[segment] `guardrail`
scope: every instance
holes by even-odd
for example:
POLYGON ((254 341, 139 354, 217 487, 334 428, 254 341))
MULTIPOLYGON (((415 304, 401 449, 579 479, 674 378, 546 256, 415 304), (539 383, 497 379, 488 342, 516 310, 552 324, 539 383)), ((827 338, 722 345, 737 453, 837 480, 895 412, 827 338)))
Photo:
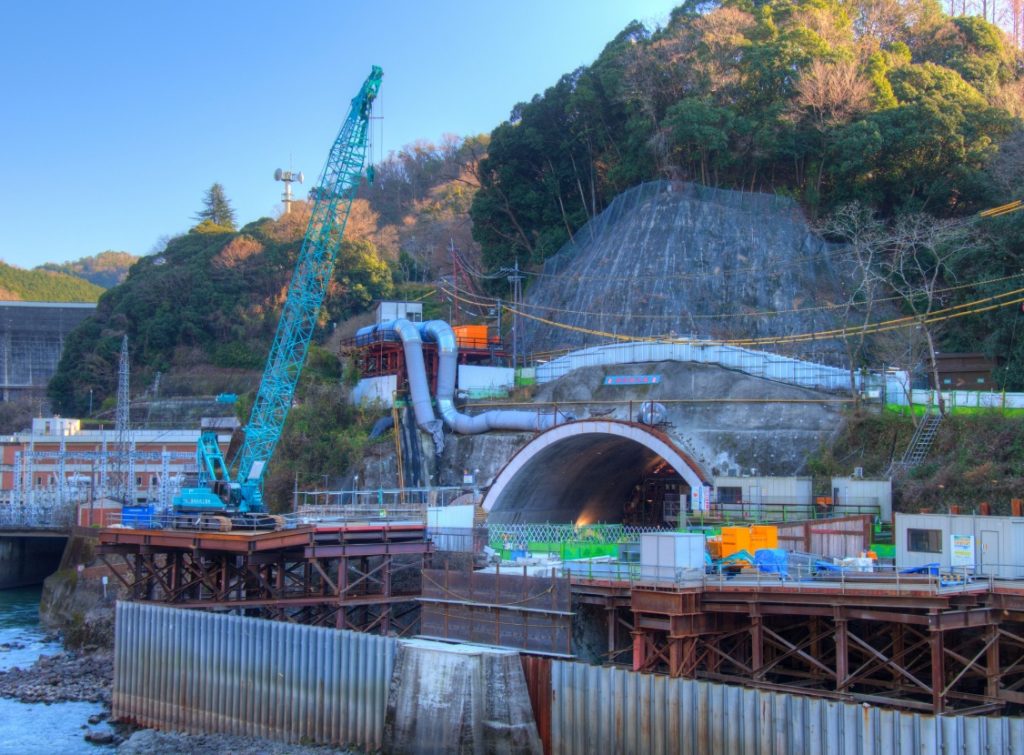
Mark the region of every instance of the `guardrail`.
MULTIPOLYGON (((671 586, 679 588, 781 588, 795 592, 816 591, 831 587, 842 593, 888 588, 896 592, 911 591, 924 592, 935 595, 993 588, 995 578, 991 575, 978 575, 970 568, 938 569, 922 572, 876 563, 869 567, 824 565, 824 561, 809 554, 798 554, 803 562, 787 565, 784 573, 765 570, 754 565, 717 564, 699 568, 678 568, 666 565, 646 565, 598 559, 583 559, 572 562, 564 562, 551 566, 557 576, 570 577, 576 580, 625 582, 634 585, 671 586)), ((514 564, 509 570, 516 571, 514 564)))
POLYGON ((457 486, 435 487, 424 487, 364 489, 299 491, 296 495, 294 505, 296 511, 312 511, 320 508, 335 510, 353 506, 388 508, 400 505, 446 506, 469 492, 465 487, 457 486))

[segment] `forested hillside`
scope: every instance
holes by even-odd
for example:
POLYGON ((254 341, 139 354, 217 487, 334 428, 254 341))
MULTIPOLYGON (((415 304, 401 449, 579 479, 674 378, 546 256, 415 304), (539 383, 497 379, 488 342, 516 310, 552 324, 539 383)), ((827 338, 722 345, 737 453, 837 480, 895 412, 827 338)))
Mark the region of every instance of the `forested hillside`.
POLYGON ((58 272, 80 278, 103 288, 108 289, 125 280, 129 269, 139 258, 127 252, 105 251, 95 255, 81 258, 72 262, 62 263, 46 263, 35 269, 58 272))
MULTIPOLYGON (((717 187, 792 196, 825 231, 837 231, 829 218, 839 209, 896 234, 877 248, 885 253, 914 233, 927 231, 936 242, 917 257, 933 291, 928 310, 971 301, 1019 287, 1024 257, 1024 213, 973 223, 954 236, 949 224, 1022 195, 1024 85, 1020 54, 998 28, 976 17, 949 17, 930 0, 770 0, 758 3, 729 0, 681 4, 663 29, 651 30, 634 22, 609 43, 594 63, 567 74, 542 94, 514 107, 510 119, 494 129, 470 215, 486 266, 535 265, 555 254, 624 190, 650 179, 686 180, 717 187)), ((1014 310, 1000 308, 931 329, 937 348, 982 350, 1003 360, 1002 385, 1024 388, 1024 336, 1018 337, 1014 310)), ((871 273, 892 280, 893 259, 880 253, 871 260, 871 273)), ((919 292, 891 292, 909 314, 918 316, 919 292)), ((831 239, 847 242, 861 230, 845 226, 831 239)))
POLYGON ((43 270, 26 270, 0 262, 0 300, 13 301, 93 302, 98 299, 103 289, 82 279, 61 273, 43 270))
POLYGON ((692 180, 708 185, 791 195, 816 216, 855 198, 890 216, 901 209, 919 209, 942 215, 979 209, 1005 196, 983 173, 1001 141, 1014 131, 1023 106, 1019 56, 997 28, 975 17, 948 18, 935 2, 776 0, 760 3, 729 0, 719 3, 683 4, 665 28, 653 32, 635 23, 610 42, 593 65, 568 73, 544 93, 514 107, 511 118, 494 131, 472 212, 475 234, 491 264, 543 259, 556 251, 575 229, 602 210, 620 192, 645 180, 668 177, 692 180))
MULTIPOLYGON (((296 202, 290 215, 258 219, 236 231, 228 198, 208 193, 196 227, 170 240, 162 252, 138 260, 123 283, 102 294, 95 316, 70 335, 49 392, 56 412, 72 416, 85 413, 91 396, 96 407, 114 400, 121 335, 129 336, 133 391, 138 394, 161 372, 164 392, 203 394, 254 389, 270 347, 297 256, 309 219, 309 204, 296 202)), ((368 310, 374 300, 392 295, 397 287, 438 275, 450 239, 473 250, 466 218, 475 184, 474 171, 485 140, 449 138, 440 147, 423 142, 401 151, 377 167, 374 184, 363 186, 350 214, 317 338, 327 336, 339 321, 368 310)))
MULTIPOLYGON (((777 195, 831 242, 847 243, 859 278, 841 301, 822 302, 821 290, 792 297, 792 307, 840 306, 844 324, 869 323, 886 307, 900 308, 924 326, 894 331, 901 353, 888 363, 914 364, 924 337, 931 349, 982 350, 1001 359, 1000 386, 1024 390, 1024 318, 1009 308, 973 306, 933 324, 931 314, 1024 286, 1024 211, 981 221, 976 213, 1024 194, 1024 60, 1002 32, 979 17, 950 17, 932 0, 728 0, 682 4, 663 28, 649 29, 635 21, 609 42, 595 62, 568 73, 529 102, 517 104, 490 135, 411 144, 375 167, 375 181, 360 188, 316 339, 322 342, 343 319, 367 311, 375 297, 418 297, 456 267, 483 286, 508 291, 504 268, 518 262, 529 280, 584 227, 627 190, 655 180, 777 195), (899 290, 900 259, 919 265, 911 286, 899 290)), ((101 296, 97 315, 71 336, 50 391, 56 412, 73 415, 114 400, 120 338, 129 335, 136 394, 161 371, 165 388, 204 393, 253 389, 266 357, 310 211, 298 202, 290 215, 256 220, 237 230, 228 199, 216 184, 218 211, 198 214, 199 225, 133 266, 126 280, 101 296)), ((364 419, 335 407, 340 397, 334 357, 321 349, 299 392, 299 405, 286 430, 288 453, 270 486, 281 490, 343 465, 359 444, 337 429, 364 419), (334 449, 313 457, 302 449, 334 449)), ((879 361, 860 345, 846 350, 850 369, 879 361)), ((586 307, 599 324, 609 303, 593 299, 586 307)), ((687 275, 721 275, 713 264, 687 275)))

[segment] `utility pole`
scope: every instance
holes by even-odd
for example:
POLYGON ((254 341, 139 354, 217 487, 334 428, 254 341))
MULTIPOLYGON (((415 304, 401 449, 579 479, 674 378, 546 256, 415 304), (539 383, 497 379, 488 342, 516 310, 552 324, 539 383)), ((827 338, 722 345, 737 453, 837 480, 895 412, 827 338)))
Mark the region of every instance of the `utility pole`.
POLYGON ((453 238, 450 238, 450 242, 448 250, 452 263, 452 272, 454 296, 454 311, 450 310, 450 316, 449 321, 453 326, 458 324, 459 312, 460 307, 459 302, 459 288, 460 266, 457 257, 453 238))
POLYGON ((510 282, 513 304, 513 324, 512 329, 513 369, 518 368, 519 316, 519 310, 521 306, 522 296, 521 281, 524 279, 519 270, 518 258, 516 258, 514 270, 506 279, 510 282))

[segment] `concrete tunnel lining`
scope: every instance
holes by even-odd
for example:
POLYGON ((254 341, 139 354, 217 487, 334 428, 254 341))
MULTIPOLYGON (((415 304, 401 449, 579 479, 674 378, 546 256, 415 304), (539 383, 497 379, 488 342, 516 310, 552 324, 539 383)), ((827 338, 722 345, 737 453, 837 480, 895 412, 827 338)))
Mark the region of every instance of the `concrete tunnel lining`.
POLYGON ((664 459, 693 490, 710 483, 705 471, 661 433, 633 423, 609 420, 583 420, 562 425, 542 433, 520 449, 498 474, 484 498, 483 507, 492 522, 574 522, 578 520, 616 522, 622 519, 622 506, 644 473, 652 470, 664 459))

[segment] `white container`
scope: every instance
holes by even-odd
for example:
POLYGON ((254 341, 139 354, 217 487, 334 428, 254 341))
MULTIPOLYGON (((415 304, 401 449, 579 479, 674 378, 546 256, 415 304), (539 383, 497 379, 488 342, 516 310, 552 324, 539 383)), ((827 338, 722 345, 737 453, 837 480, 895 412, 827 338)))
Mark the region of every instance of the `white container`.
POLYGON ((641 535, 640 561, 641 569, 641 579, 651 579, 659 581, 677 581, 688 574, 702 573, 705 566, 705 554, 706 548, 705 535, 701 533, 653 533, 641 535))

